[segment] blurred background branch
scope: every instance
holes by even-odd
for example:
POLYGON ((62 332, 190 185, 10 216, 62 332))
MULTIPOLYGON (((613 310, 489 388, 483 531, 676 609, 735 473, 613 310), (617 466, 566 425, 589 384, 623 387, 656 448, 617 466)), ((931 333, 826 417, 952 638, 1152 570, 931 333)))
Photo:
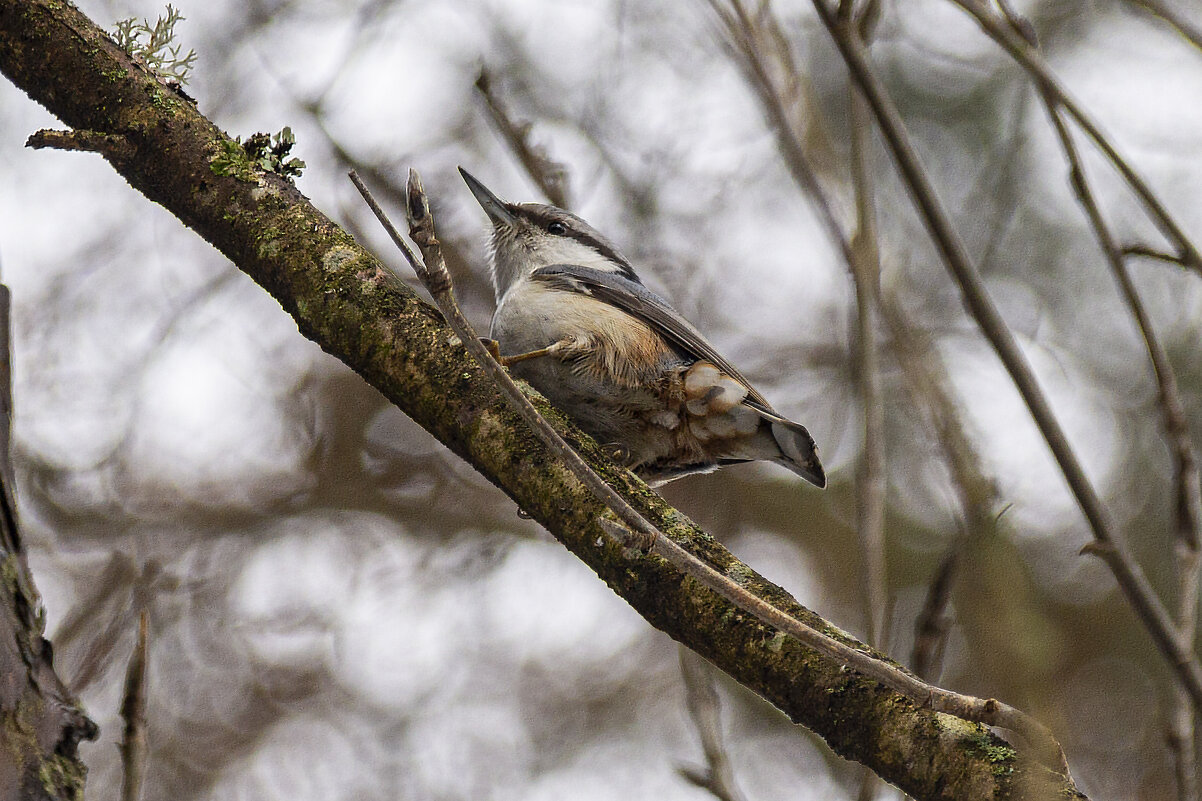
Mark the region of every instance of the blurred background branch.
POLYGON ((1195 47, 1202 50, 1202 27, 1193 22, 1180 10, 1164 0, 1127 0, 1131 5, 1142 8, 1151 14, 1161 19, 1175 30, 1195 47))

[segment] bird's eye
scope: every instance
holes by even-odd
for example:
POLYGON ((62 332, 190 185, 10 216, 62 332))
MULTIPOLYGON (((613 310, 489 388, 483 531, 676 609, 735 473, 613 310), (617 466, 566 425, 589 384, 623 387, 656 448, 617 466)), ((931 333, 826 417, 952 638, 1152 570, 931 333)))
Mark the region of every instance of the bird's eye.
POLYGON ((560 222, 552 222, 548 224, 547 229, 548 233, 555 235, 562 235, 566 233, 566 226, 560 222))

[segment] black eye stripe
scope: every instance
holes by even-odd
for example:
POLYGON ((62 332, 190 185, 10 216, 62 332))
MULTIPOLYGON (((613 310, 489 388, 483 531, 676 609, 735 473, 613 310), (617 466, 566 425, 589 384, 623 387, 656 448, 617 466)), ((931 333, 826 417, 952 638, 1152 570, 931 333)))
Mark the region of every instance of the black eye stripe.
POLYGON ((636 282, 641 283, 628 261, 602 236, 596 232, 590 233, 591 229, 583 220, 579 220, 569 213, 553 207, 541 205, 515 204, 509 207, 514 213, 552 234, 571 238, 589 247, 615 264, 617 274, 636 282), (562 230, 551 230, 552 226, 561 226, 562 230), (580 225, 584 226, 587 230, 581 230, 580 225))

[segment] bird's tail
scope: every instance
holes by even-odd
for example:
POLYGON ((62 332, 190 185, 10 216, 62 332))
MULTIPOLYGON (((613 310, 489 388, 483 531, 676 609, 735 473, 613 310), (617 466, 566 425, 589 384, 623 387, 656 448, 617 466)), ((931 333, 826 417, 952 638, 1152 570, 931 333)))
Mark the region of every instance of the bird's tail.
POLYGON ((733 437, 727 441, 725 450, 720 455, 719 464, 743 461, 764 460, 779 464, 802 477, 819 488, 826 487, 826 477, 818 456, 814 441, 804 426, 784 418, 770 408, 753 401, 745 400, 740 406, 744 413, 753 411, 756 425, 749 433, 753 436, 733 437))
POLYGON ((765 419, 774 440, 780 451, 780 457, 771 460, 796 473, 819 488, 825 487, 826 479, 824 471, 818 457, 814 441, 804 426, 781 418, 773 420, 765 419))

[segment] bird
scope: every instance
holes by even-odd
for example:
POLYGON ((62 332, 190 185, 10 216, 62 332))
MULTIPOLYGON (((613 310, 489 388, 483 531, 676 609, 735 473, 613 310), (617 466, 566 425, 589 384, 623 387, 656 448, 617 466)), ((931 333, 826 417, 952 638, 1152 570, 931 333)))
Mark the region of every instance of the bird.
POLYGON ((491 221, 490 270, 496 301, 488 345, 513 375, 528 382, 620 462, 652 486, 737 463, 764 460, 781 465, 817 487, 825 487, 826 479, 813 439, 805 427, 782 416, 696 328, 661 297, 647 288, 613 243, 578 216, 550 204, 505 202, 460 166, 464 181, 491 221))

